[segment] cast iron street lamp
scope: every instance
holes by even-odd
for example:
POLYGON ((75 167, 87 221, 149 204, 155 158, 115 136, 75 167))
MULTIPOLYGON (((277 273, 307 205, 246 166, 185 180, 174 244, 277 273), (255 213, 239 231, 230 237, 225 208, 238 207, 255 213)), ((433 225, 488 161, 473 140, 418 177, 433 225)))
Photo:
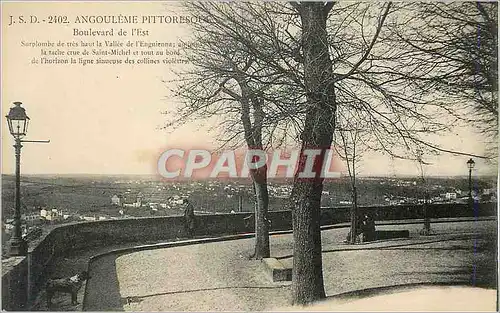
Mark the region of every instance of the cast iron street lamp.
POLYGON ((26 135, 30 118, 26 114, 25 109, 21 107, 22 103, 20 102, 14 102, 15 106, 11 108, 8 115, 6 116, 9 130, 15 140, 14 149, 15 147, 16 167, 16 171, 15 207, 14 224, 13 235, 10 241, 10 256, 19 256, 26 255, 27 251, 27 242, 22 237, 21 229, 20 196, 20 157, 22 145, 21 142, 39 142, 48 143, 48 140, 42 141, 35 141, 21 140, 26 135))
POLYGON ((474 168, 475 164, 474 160, 472 158, 467 161, 467 165, 469 169, 469 204, 472 208, 473 203, 472 192, 472 178, 471 173, 472 175, 472 169, 474 168))

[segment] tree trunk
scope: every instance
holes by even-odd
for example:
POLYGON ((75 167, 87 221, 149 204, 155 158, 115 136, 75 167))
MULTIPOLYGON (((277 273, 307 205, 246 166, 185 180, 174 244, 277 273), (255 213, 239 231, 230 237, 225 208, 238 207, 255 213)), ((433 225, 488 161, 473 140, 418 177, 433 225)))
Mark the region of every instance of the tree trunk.
POLYGON ((269 196, 268 195, 267 180, 263 179, 255 178, 254 183, 256 200, 255 221, 255 252, 253 257, 258 260, 264 258, 270 257, 269 230, 269 226, 267 217, 268 213, 269 196))
POLYGON ((421 232, 422 235, 430 235, 431 233, 431 228, 429 212, 428 203, 428 193, 426 192, 425 191, 424 195, 423 212, 424 224, 423 228, 421 232))
POLYGON ((293 231, 294 247, 293 260, 292 281, 293 303, 303 305, 326 297, 324 287, 322 268, 322 262, 320 222, 320 203, 322 187, 312 184, 302 185, 303 189, 303 194, 300 200, 296 203, 293 216, 293 231))
POLYGON ((352 196, 351 217, 351 223, 350 238, 350 242, 351 244, 355 244, 358 230, 358 218, 357 197, 357 190, 356 185, 352 186, 352 196))
POLYGON ((325 296, 322 268, 322 262, 320 222, 320 203, 323 186, 323 179, 321 175, 322 166, 327 152, 330 148, 333 136, 335 107, 335 96, 332 79, 332 64, 330 60, 326 28, 326 22, 328 11, 331 6, 318 2, 303 2, 299 4, 293 4, 297 9, 300 15, 302 24, 302 46, 304 58, 304 78, 308 106, 303 130, 301 136, 302 144, 298 167, 294 181, 294 187, 292 195, 295 204, 293 215, 293 232, 294 244, 293 263, 292 300, 294 304, 303 305, 326 297, 325 296), (313 169, 317 175, 313 178, 300 178, 298 174, 304 170, 306 157, 304 153, 304 149, 318 149, 322 153, 315 158, 313 169))
MULTIPOLYGON (((250 173, 253 183, 256 200, 255 213, 255 252, 252 258, 259 259, 270 257, 269 236, 269 228, 267 220, 268 205, 269 201, 267 182, 267 165, 256 169, 251 169, 250 173)), ((243 125, 247 147, 250 149, 263 150, 262 135, 262 129, 265 116, 264 112, 262 108, 263 100, 259 98, 249 87, 246 81, 241 77, 236 77, 242 93, 240 101, 241 107, 241 120, 243 125), (253 126, 250 116, 250 104, 254 110, 253 116, 254 116, 253 126)))

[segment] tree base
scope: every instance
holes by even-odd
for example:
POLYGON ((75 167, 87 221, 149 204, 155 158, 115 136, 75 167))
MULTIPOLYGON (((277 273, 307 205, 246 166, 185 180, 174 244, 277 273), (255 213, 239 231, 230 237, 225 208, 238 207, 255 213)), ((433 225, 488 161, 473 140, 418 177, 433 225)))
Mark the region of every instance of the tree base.
POLYGON ((423 236, 428 236, 433 235, 435 234, 433 230, 429 228, 428 228, 425 227, 420 230, 419 234, 423 236))
POLYGON ((240 258, 244 258, 246 260, 260 260, 256 258, 254 254, 251 255, 240 255, 240 258))
POLYGON ((27 255, 28 250, 28 246, 27 242, 23 239, 19 238, 13 238, 10 243, 9 255, 12 256, 23 256, 27 255))
POLYGON ((362 233, 358 233, 355 238, 354 242, 351 241, 351 232, 349 232, 346 237, 346 239, 342 242, 350 245, 363 243, 363 235, 362 233))

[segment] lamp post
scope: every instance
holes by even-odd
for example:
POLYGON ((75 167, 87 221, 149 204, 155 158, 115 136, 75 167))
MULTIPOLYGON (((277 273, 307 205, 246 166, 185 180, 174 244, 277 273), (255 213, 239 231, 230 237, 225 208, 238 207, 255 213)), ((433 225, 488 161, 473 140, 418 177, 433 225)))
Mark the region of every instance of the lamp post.
POLYGON ((29 118, 26 114, 25 109, 21 107, 22 102, 14 102, 15 106, 11 108, 8 115, 6 116, 10 133, 12 134, 15 140, 14 146, 15 150, 16 165, 15 172, 16 176, 15 199, 15 207, 14 224, 13 235, 10 242, 10 256, 16 256, 25 255, 27 252, 27 242, 22 238, 21 227, 20 198, 20 155, 22 146, 21 142, 21 138, 25 136, 26 134, 29 122, 29 118))
POLYGON ((30 118, 27 115, 25 109, 21 107, 22 103, 20 102, 14 102, 15 107, 12 107, 6 117, 10 133, 14 138, 15 142, 14 146, 15 150, 16 166, 15 171, 16 177, 15 200, 15 210, 13 235, 10 241, 10 256, 22 256, 27 254, 27 242, 22 238, 21 225, 21 214, 20 209, 21 205, 20 196, 20 159, 22 144, 22 142, 42 142, 47 143, 50 141, 35 141, 21 140, 26 135, 30 118))
POLYGON ((472 158, 467 161, 467 165, 469 169, 469 205, 471 208, 473 204, 472 191, 472 169, 474 168, 475 164, 474 160, 472 158))

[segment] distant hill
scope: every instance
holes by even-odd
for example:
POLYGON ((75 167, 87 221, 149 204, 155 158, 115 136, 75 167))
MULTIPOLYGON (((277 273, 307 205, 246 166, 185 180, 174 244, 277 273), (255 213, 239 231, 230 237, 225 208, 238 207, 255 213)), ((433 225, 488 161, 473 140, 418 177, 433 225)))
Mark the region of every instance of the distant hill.
MULTIPOLYGON (((133 200, 139 192, 144 194, 144 202, 167 202, 172 197, 190 198, 198 210, 213 212, 225 212, 236 211, 239 206, 239 198, 242 197, 243 211, 253 211, 253 192, 250 179, 242 180, 169 181, 148 175, 23 175, 21 179, 22 212, 36 211, 38 207, 57 208, 71 212, 116 215, 120 208, 111 204, 111 196, 116 195, 124 195, 133 200)), ((468 191, 468 177, 427 177, 424 185, 419 177, 360 177, 358 181, 359 205, 387 204, 387 198, 415 198, 422 197, 425 185, 432 196, 461 189, 466 195, 468 191)), ((350 201, 351 193, 347 178, 325 181, 321 206, 336 206, 350 201)), ((269 182, 271 210, 284 209, 289 193, 292 181, 273 180, 269 182), (289 186, 286 188, 277 188, 280 186, 289 186)), ((13 216, 15 185, 15 177, 11 175, 2 175, 2 213, 4 218, 13 216)), ((480 177, 474 179, 474 188, 481 189, 496 187, 496 177, 480 177)), ((178 208, 173 206, 153 213, 146 208, 144 214, 162 215, 178 212, 178 208)), ((142 212, 133 212, 134 216, 143 214, 142 212)))

